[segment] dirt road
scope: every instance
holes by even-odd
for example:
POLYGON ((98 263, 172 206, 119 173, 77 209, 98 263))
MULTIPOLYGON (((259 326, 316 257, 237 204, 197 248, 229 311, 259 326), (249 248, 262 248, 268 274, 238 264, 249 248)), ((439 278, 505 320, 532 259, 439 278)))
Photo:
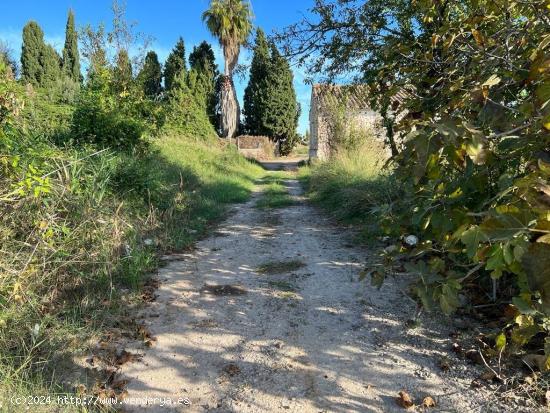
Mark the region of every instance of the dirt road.
POLYGON ((398 392, 405 389, 419 406, 425 396, 431 396, 438 404, 429 411, 493 411, 479 391, 470 388, 471 378, 458 366, 446 374, 440 367, 441 357, 448 355, 449 343, 448 331, 432 326, 428 318, 420 328, 406 328, 406 321, 414 312, 414 304, 389 281, 379 292, 366 282, 358 280, 358 274, 368 256, 364 248, 355 247, 346 231, 333 225, 321 214, 302 200, 299 183, 289 179, 286 183, 297 204, 282 209, 266 210, 255 208, 255 203, 262 193, 256 193, 248 203, 237 206, 227 219, 211 237, 199 242, 194 253, 175 257, 158 274, 160 285, 157 299, 141 314, 157 341, 151 349, 138 349, 145 354, 142 362, 125 364, 123 373, 129 381, 128 387, 129 397, 140 400, 141 406, 127 407, 130 411, 168 411, 170 407, 158 405, 161 398, 188 398, 192 405, 173 407, 182 412, 381 412, 404 411, 396 402, 398 392), (146 397, 158 399, 146 401, 146 397))

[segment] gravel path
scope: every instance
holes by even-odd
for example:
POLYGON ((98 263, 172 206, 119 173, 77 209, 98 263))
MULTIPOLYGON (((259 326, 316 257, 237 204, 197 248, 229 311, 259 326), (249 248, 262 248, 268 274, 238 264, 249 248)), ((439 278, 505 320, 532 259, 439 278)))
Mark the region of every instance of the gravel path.
POLYGON ((131 411, 168 411, 169 407, 144 398, 188 398, 192 405, 176 407, 181 412, 381 412, 406 411, 395 402, 398 392, 405 389, 419 406, 428 394, 438 403, 431 411, 481 412, 492 411, 481 391, 470 389, 471 378, 459 366, 446 373, 440 369, 440 357, 448 355, 449 343, 448 330, 428 327, 429 319, 420 328, 409 329, 404 325, 414 312, 414 304, 389 282, 379 291, 357 278, 366 258, 366 250, 355 247, 346 231, 333 225, 314 208, 303 202, 299 182, 289 179, 285 184, 297 201, 296 205, 274 210, 261 210, 253 206, 262 193, 256 193, 248 203, 236 206, 229 217, 212 236, 199 242, 193 254, 170 257, 169 264, 158 272, 160 283, 157 299, 141 315, 157 340, 153 347, 146 350, 142 362, 124 364, 123 373, 129 381, 128 387, 129 397, 138 400, 142 405, 126 408, 131 411), (266 263, 278 268, 262 273, 257 269, 266 263))

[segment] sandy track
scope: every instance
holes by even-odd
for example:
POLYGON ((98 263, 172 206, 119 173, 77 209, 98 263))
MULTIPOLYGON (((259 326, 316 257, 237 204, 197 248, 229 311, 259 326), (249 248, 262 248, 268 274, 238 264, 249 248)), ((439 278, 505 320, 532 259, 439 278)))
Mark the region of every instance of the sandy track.
MULTIPOLYGON (((423 327, 412 330, 405 328, 405 322, 414 313, 414 305, 389 281, 379 292, 357 278, 366 258, 365 250, 354 247, 349 236, 304 202, 279 210, 259 210, 253 206, 261 194, 256 193, 248 203, 236 206, 228 218, 212 236, 198 243, 195 252, 172 261, 159 271, 160 286, 157 300, 141 314, 158 341, 151 349, 147 349, 142 362, 125 364, 122 372, 129 380, 128 390, 130 398, 188 398, 192 405, 176 407, 181 412, 382 412, 405 411, 394 402, 398 392, 406 389, 420 404, 423 397, 429 395, 436 399, 439 407, 430 411, 491 411, 490 406, 483 406, 481 392, 470 389, 471 376, 459 378, 442 372, 438 365, 440 356, 448 354, 449 342, 447 331, 423 327), (300 260, 305 266, 290 272, 267 275, 256 272, 259 266, 267 262, 300 260), (215 285, 232 285, 216 292, 215 285)), ((167 411, 169 407, 146 403, 127 409, 131 411, 167 411)), ((287 183, 290 192, 301 200, 299 182, 290 179, 287 183)))

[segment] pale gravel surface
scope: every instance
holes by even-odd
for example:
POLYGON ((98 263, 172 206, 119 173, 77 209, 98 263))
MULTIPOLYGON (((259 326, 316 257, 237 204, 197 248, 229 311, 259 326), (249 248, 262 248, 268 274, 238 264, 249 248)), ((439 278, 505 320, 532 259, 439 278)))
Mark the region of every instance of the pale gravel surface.
MULTIPOLYGON (((303 202, 298 182, 290 179, 287 184, 291 193, 300 201, 297 205, 275 210, 259 210, 253 206, 261 194, 257 192, 248 203, 236 206, 228 218, 212 236, 199 242, 194 253, 175 257, 157 275, 161 282, 157 299, 142 314, 144 321, 158 340, 152 348, 140 351, 145 353, 143 361, 124 365, 122 372, 129 379, 128 390, 130 398, 157 397, 189 397, 192 406, 177 407, 178 412, 382 412, 405 411, 394 402, 398 392, 406 389, 419 404, 428 394, 437 401, 438 407, 429 411, 468 412, 500 411, 490 401, 487 390, 471 389, 469 384, 478 373, 454 359, 455 368, 445 374, 438 366, 439 356, 449 355, 449 330, 439 322, 425 318, 422 327, 407 330, 404 323, 414 312, 414 305, 390 280, 378 291, 365 282, 357 280, 369 252, 352 244, 351 234, 334 225, 314 208, 303 202), (306 265, 298 270, 278 275, 260 275, 255 269, 268 261, 302 260, 306 265), (217 296, 202 290, 207 285, 231 284, 245 289, 247 294, 217 296), (295 289, 294 293, 280 291, 282 280, 295 289)), ((130 411, 164 412, 170 409, 154 405, 126 408, 130 411)))

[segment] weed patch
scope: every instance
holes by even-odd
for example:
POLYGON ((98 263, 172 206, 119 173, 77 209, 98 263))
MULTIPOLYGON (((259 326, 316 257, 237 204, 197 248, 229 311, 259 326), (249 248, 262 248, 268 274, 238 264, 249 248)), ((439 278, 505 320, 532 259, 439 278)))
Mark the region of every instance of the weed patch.
POLYGON ((292 283, 285 281, 269 281, 268 284, 271 287, 284 292, 294 292, 296 291, 296 287, 292 283))
POLYGON ((293 205, 295 202, 288 192, 287 188, 285 187, 279 179, 275 179, 270 183, 266 185, 261 197, 257 202, 256 205, 257 208, 281 208, 287 206, 293 205))
POLYGON ((258 267, 257 271, 262 274, 279 274, 292 272, 304 267, 305 263, 300 260, 290 260, 288 261, 273 261, 267 262, 258 267))

